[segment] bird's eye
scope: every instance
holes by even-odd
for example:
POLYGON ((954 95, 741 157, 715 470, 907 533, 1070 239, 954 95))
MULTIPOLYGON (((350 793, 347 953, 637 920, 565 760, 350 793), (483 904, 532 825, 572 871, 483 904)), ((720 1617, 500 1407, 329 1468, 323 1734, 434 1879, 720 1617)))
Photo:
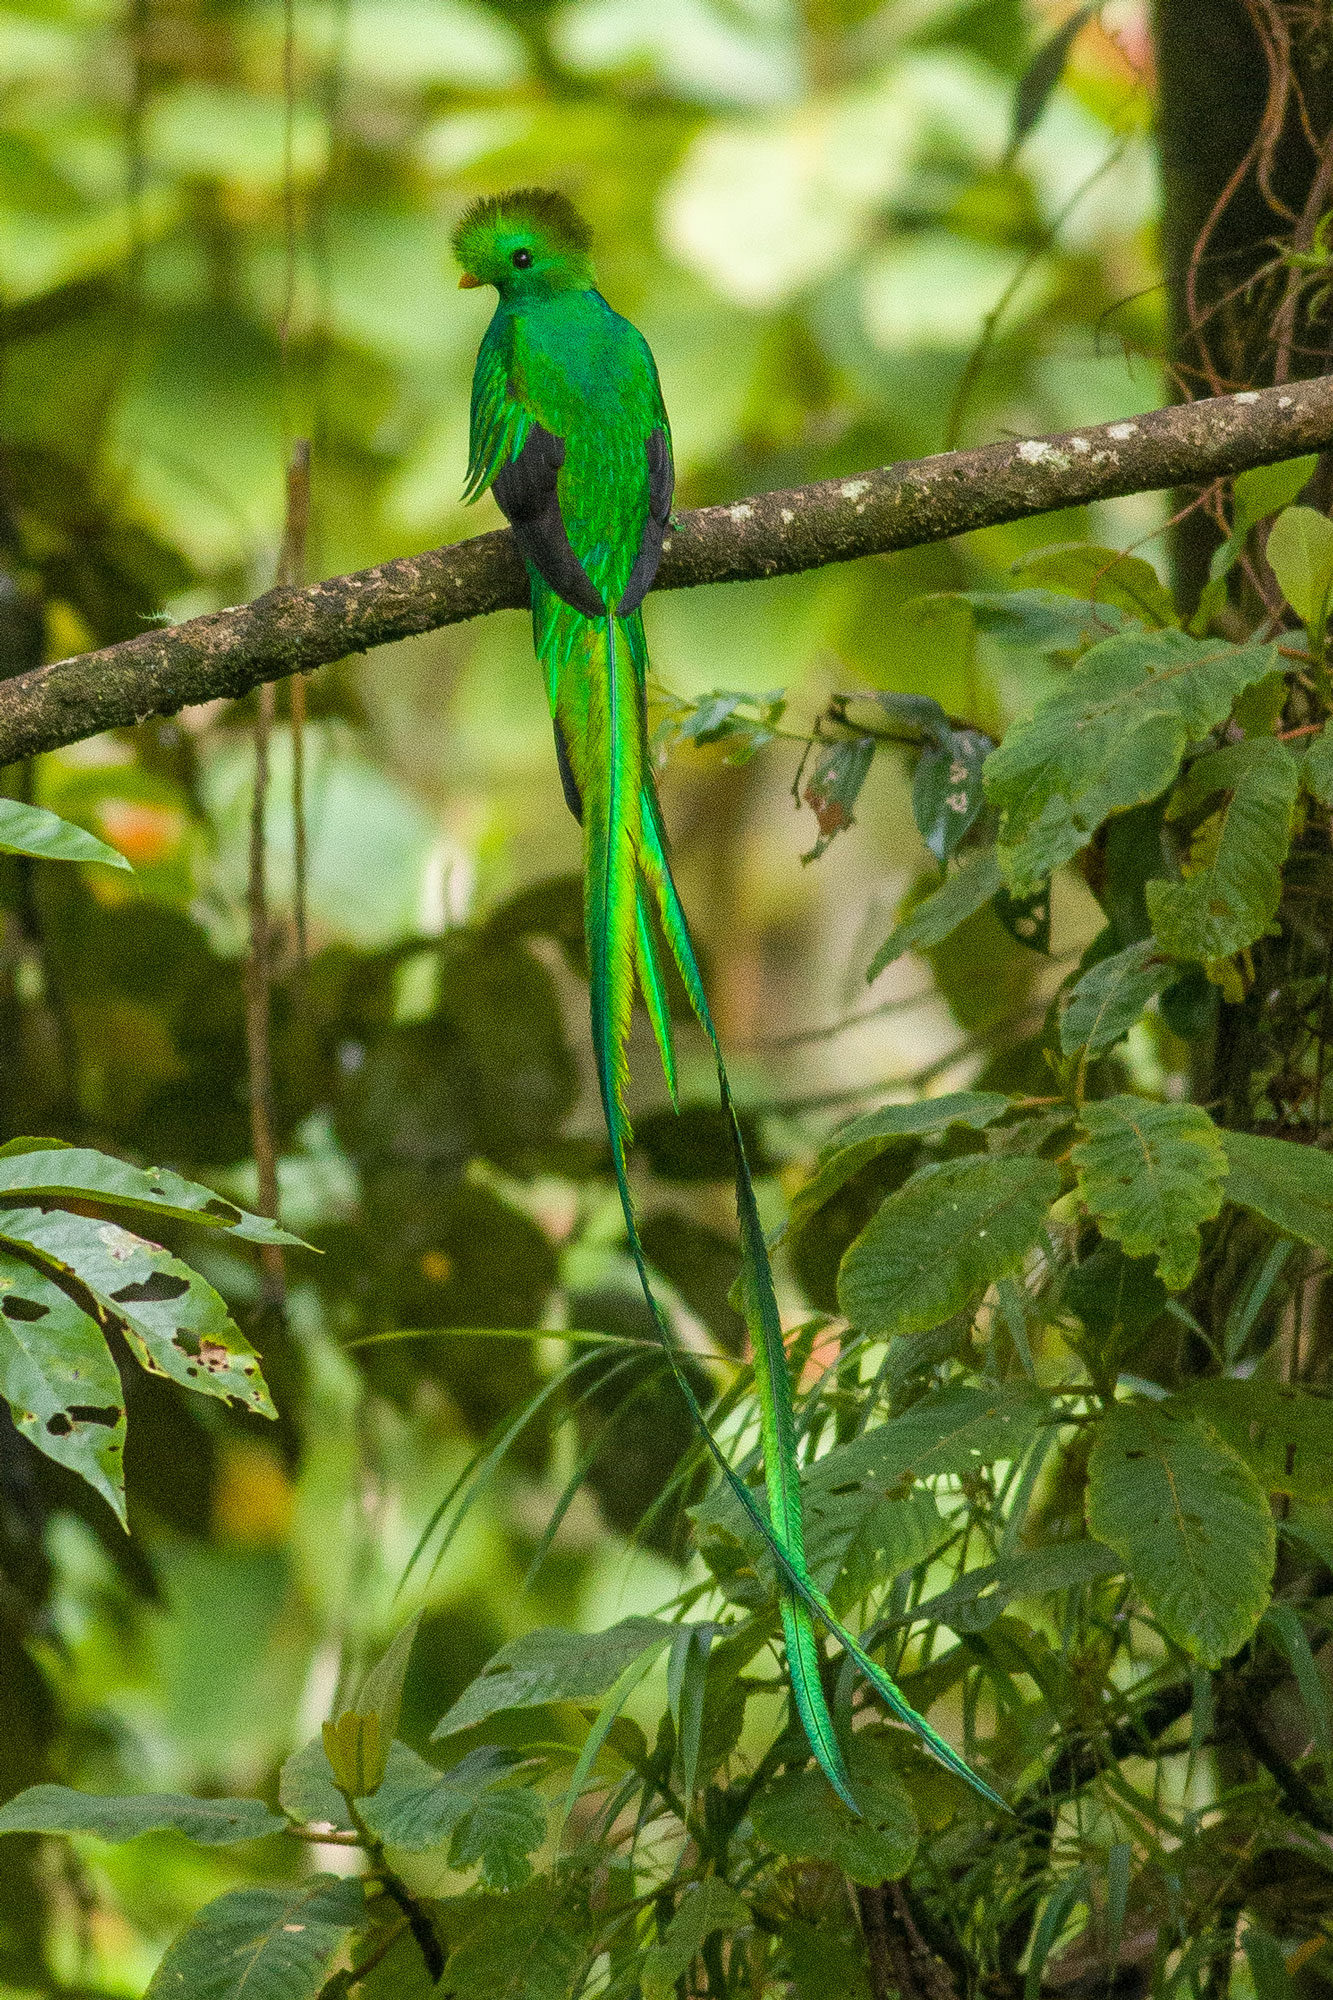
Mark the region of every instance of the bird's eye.
POLYGON ((514 251, 511 260, 515 268, 522 270, 529 269, 533 263, 533 258, 531 250, 524 248, 514 251))

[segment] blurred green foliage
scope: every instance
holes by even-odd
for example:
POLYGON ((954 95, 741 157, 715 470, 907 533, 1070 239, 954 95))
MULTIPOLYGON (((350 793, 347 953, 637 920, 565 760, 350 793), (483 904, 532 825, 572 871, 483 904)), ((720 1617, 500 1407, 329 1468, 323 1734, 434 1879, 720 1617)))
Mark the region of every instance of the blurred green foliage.
MULTIPOLYGON (((1020 148, 1009 147, 1016 89, 1061 11, 1004 0, 292 0, 2 0, 0 44, 0 674, 241 599, 273 580, 291 440, 313 440, 311 575, 345 570, 495 525, 493 502, 461 508, 469 380, 486 304, 453 288, 447 230, 473 193, 528 180, 567 188, 595 225, 602 288, 651 340, 674 425, 682 504, 729 498, 997 434, 1129 416, 1161 400, 1150 58, 1143 10, 1123 5, 1084 33, 1020 148)), ((525 619, 507 613, 312 678, 304 739, 309 963, 295 951, 291 733, 284 695, 271 755, 266 872, 279 930, 271 1021, 282 1218, 323 1254, 288 1258, 286 1300, 228 1245, 180 1243, 261 1349, 278 1425, 127 1378, 130 1541, 76 1478, 0 1431, 0 1796, 45 1778, 93 1788, 263 1791, 414 1602, 427 1608, 404 1695, 403 1733, 415 1747, 498 1645, 543 1622, 591 1631, 671 1598, 687 1551, 679 1502, 698 1498, 685 1425, 644 1351, 491 1337, 516 1328, 645 1335, 620 1240, 584 1043, 577 832, 564 810, 525 619)), ((9 782, 126 854, 135 876, 0 858, 0 1134, 43 1133, 171 1167, 253 1202, 244 980, 253 706, 242 703, 71 747, 9 782)), ((984 1059, 998 1088, 1022 1087, 1018 1031, 1039 1021, 1053 978, 986 910, 934 949, 934 990, 904 961, 874 993, 886 1010, 833 1038, 805 1032, 866 1011, 861 974, 921 867, 903 769, 880 756, 856 803, 857 831, 803 873, 814 824, 787 797, 801 747, 778 737, 756 761, 728 763, 726 742, 676 743, 664 782, 685 884, 764 1167, 772 1220, 836 1114, 905 1079, 984 1059)), ((1124 544, 1161 526, 1160 504, 1138 501, 756 588, 665 594, 647 610, 656 676, 671 696, 784 687, 798 736, 836 688, 922 691, 992 733, 1050 682, 1043 650, 964 616, 903 616, 925 593, 996 587, 1025 549, 1083 533, 1124 544)), ((7 1841, 0 1885, 0 1990, 139 1992, 167 1941, 209 1896, 287 1872, 279 1855, 190 1850, 159 1835, 120 1849, 7 1841)), ((646 1240, 700 1354, 735 1351, 721 1129, 700 1100, 678 1125, 655 1101, 639 1107, 646 1240)), ((885 1150, 839 1190, 837 1229, 793 1235, 791 1298, 832 1310, 839 1254, 909 1167, 885 1150)), ((1096 928, 1090 897, 1061 881, 1053 947, 1069 963, 1096 928)), ((848 1926, 810 1906, 806 1993, 848 1926)))

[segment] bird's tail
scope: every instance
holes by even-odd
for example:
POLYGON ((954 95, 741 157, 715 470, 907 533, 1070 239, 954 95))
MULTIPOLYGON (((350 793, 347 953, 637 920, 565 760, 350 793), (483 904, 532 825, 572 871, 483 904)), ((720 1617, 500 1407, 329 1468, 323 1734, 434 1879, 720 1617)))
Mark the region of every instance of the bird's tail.
POLYGON ((768 1546, 779 1571, 781 1612, 794 1698, 811 1749, 834 1790, 855 1811, 845 1763, 819 1675, 816 1618, 841 1643, 893 1713, 913 1728, 939 1759, 999 1806, 1002 1802, 912 1707, 842 1624, 809 1573, 804 1552, 800 1473, 791 1385, 768 1253, 730 1085, 674 878, 646 746, 642 626, 637 617, 585 628, 588 701, 582 799, 586 849, 585 916, 589 954, 592 1032, 599 1083, 629 1245, 670 1366, 708 1448, 728 1484, 768 1546), (650 1279, 628 1178, 627 1047, 636 981, 642 986, 674 1099, 675 1079, 665 992, 647 908, 652 896, 661 930, 716 1061, 720 1097, 732 1144, 742 1260, 741 1297, 752 1343, 760 1417, 768 1515, 722 1451, 678 1357, 674 1338, 650 1279))

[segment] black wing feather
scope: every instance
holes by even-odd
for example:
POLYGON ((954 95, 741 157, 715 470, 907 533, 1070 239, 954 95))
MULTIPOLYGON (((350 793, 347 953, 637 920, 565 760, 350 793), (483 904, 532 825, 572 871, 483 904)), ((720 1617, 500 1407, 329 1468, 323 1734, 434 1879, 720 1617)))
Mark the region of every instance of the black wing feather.
POLYGON ((647 439, 649 478, 649 507, 638 554, 618 606, 619 615, 626 616, 638 608, 653 582, 660 562, 665 532, 670 520, 674 483, 674 470, 665 430, 658 426, 647 439))
POLYGON ((557 478, 565 457, 564 442, 534 422, 520 452, 500 470, 492 486, 498 504, 510 522, 519 549, 547 583, 568 605, 590 617, 605 617, 607 608, 570 544, 558 501, 557 478))

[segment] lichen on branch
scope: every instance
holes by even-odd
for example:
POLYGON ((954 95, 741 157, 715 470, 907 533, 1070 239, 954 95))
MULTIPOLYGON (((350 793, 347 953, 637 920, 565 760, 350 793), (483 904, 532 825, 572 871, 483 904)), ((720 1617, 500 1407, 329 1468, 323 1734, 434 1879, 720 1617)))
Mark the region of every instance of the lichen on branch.
MULTIPOLYGON (((955 452, 678 515, 665 544, 657 589, 760 580, 901 550, 1092 501, 1207 482, 1254 467, 1333 447, 1333 376, 1173 406, 1126 421, 955 452)), ((259 685, 397 640, 527 603, 527 577, 507 529, 298 589, 279 587, 249 603, 43 666, 0 683, 0 765, 218 697, 238 698, 259 685)))

